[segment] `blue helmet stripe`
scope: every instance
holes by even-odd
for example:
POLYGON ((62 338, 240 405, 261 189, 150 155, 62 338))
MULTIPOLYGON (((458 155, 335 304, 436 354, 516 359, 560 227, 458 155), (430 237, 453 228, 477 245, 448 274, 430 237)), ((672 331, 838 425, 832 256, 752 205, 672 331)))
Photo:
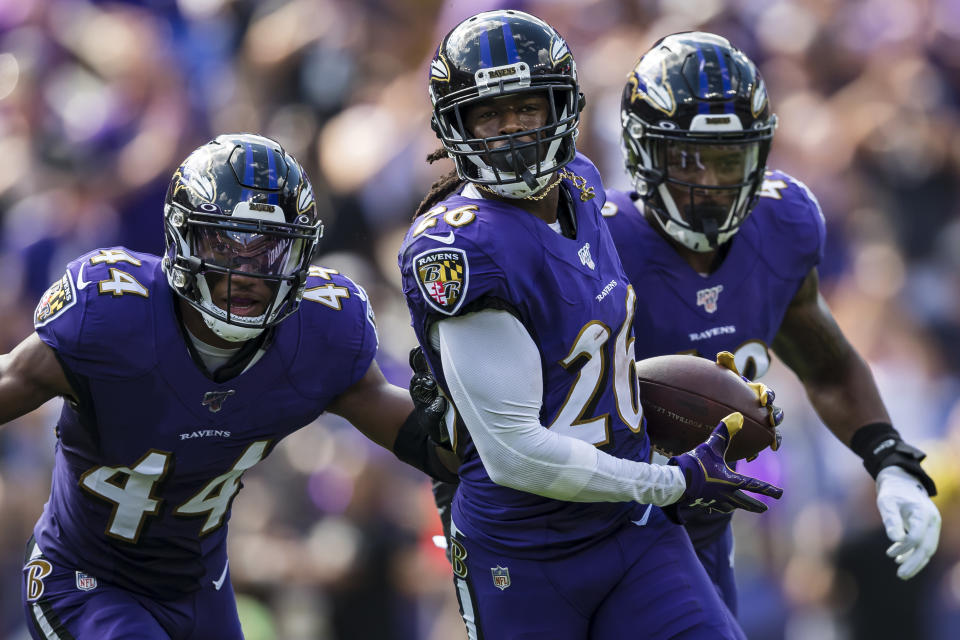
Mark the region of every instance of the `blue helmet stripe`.
MULTIPOLYGON (((704 54, 699 44, 695 44, 698 62, 699 96, 707 96, 709 89, 709 81, 705 69, 706 63, 704 54)), ((710 105, 705 101, 700 100, 698 104, 698 113, 704 114, 710 112, 710 105)))
POLYGON ((734 113, 733 96, 731 91, 730 72, 729 68, 726 63, 723 53, 719 46, 714 45, 714 49, 717 55, 722 80, 723 94, 727 99, 724 106, 725 113, 734 113))
MULTIPOLYGON (((276 189, 278 181, 277 179, 275 163, 275 149, 267 148, 268 168, 268 188, 272 190, 276 189)), ((274 192, 268 195, 268 203, 275 204, 279 204, 279 198, 278 193, 274 192)))
POLYGON ((518 55, 510 24, 508 22, 504 22, 502 28, 507 56, 507 63, 511 64, 519 61, 519 55, 518 55))
POLYGON ((480 34, 480 45, 481 59, 483 68, 488 68, 493 66, 489 39, 487 30, 480 34))
MULTIPOLYGON (((253 151, 251 145, 246 142, 243 143, 244 153, 244 170, 243 185, 249 185, 253 184, 254 176, 254 164, 253 151)), ((241 193, 241 200, 244 201, 250 199, 251 195, 250 190, 245 188, 241 193)))

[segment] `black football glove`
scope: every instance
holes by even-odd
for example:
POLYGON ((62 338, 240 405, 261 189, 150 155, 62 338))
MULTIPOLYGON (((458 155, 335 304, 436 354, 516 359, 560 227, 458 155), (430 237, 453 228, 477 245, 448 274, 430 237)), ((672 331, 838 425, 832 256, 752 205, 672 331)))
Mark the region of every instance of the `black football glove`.
POLYGON ((432 374, 422 349, 418 346, 410 351, 409 361, 413 374, 409 384, 409 392, 416 408, 425 414, 426 419, 424 423, 431 438, 437 445, 452 451, 449 434, 446 425, 445 416, 447 409, 447 401, 439 392, 439 388, 432 374))
POLYGON ((670 518, 678 519, 675 507, 690 507, 728 513, 738 508, 757 513, 767 511, 767 505, 743 493, 748 491, 779 499, 784 491, 780 488, 757 479, 737 473, 728 466, 724 458, 731 440, 743 426, 743 415, 737 412, 725 417, 713 431, 708 439, 691 451, 670 458, 668 464, 679 466, 686 480, 686 489, 678 501, 664 509, 670 518))
POLYGON ((439 393, 436 382, 431 376, 422 352, 418 348, 411 351, 410 362, 415 371, 410 383, 409 390, 415 408, 408 416, 398 433, 393 446, 393 452, 401 460, 428 474, 435 480, 456 483, 459 479, 456 471, 460 462, 450 448, 446 427, 447 400, 439 393), (439 443, 438 438, 445 438, 446 444, 439 443))

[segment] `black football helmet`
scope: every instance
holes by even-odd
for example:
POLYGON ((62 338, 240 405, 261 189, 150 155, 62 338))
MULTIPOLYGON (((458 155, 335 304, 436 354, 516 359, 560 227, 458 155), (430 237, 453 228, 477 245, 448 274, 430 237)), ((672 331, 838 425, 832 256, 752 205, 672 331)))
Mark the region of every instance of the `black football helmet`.
POLYGON ((664 37, 642 56, 629 76, 621 101, 622 144, 627 168, 637 192, 643 197, 646 206, 669 236, 695 252, 713 251, 733 236, 752 209, 764 177, 767 158, 778 119, 770 110, 765 84, 755 64, 723 37, 703 32, 683 32, 664 37))
POLYGON ((206 323, 218 336, 231 341, 249 340, 295 312, 302 297, 308 270, 323 230, 318 214, 312 187, 301 165, 274 140, 254 134, 225 134, 193 151, 176 171, 167 191, 164 212, 166 249, 163 265, 169 284, 177 294, 201 312, 206 323), (239 315, 215 304, 210 293, 217 278, 228 278, 227 297, 229 301, 236 276, 260 279, 274 292, 263 313, 255 317, 239 315))
POLYGON ((432 126, 456 166, 461 178, 485 186, 506 197, 521 198, 534 194, 548 184, 551 175, 575 157, 575 140, 583 98, 579 88, 574 59, 564 39, 548 24, 529 14, 514 10, 498 10, 478 14, 460 23, 440 43, 430 67, 429 93, 433 107, 432 126), (546 126, 497 137, 478 138, 465 128, 463 119, 466 106, 494 97, 542 91, 550 102, 550 119, 546 126), (505 143, 492 152, 491 143, 505 143))

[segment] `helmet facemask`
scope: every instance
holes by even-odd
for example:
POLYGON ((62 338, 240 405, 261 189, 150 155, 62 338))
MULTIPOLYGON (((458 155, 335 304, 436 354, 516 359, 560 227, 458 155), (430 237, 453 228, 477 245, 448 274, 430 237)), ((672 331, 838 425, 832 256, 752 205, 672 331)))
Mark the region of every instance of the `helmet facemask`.
POLYGON ((771 111, 765 84, 755 63, 723 37, 705 32, 681 32, 664 37, 642 56, 628 76, 621 99, 622 147, 628 171, 647 210, 670 238, 694 252, 712 252, 732 238, 751 211, 764 178, 766 163, 778 119, 771 111))
MULTIPOLYGON (((752 209, 762 182, 776 119, 772 115, 769 125, 748 131, 712 131, 708 129, 684 131, 666 126, 648 127, 633 114, 623 115, 623 150, 635 189, 645 200, 645 206, 668 235, 687 248, 699 252, 715 251, 735 234, 752 209)), ((735 121, 735 116, 730 116, 726 126, 735 121)))
POLYGON ((164 211, 166 250, 163 267, 173 291, 199 312, 207 326, 218 336, 229 341, 249 341, 295 312, 303 295, 308 269, 323 231, 311 185, 301 165, 275 141, 257 134, 224 134, 191 153, 174 174, 166 195, 164 211))
MULTIPOLYGON (((481 90, 470 89, 449 95, 437 101, 433 112, 438 134, 449 155, 453 158, 461 178, 487 187, 500 195, 510 198, 524 198, 535 194, 546 186, 554 173, 572 160, 575 155, 575 139, 579 117, 578 105, 579 93, 576 83, 564 76, 540 76, 535 83, 530 83, 529 74, 519 74, 523 80, 507 83, 502 80, 481 90), (475 137, 464 124, 465 113, 475 104, 494 98, 520 95, 539 92, 548 102, 548 120, 543 126, 510 134, 487 137, 475 137)), ((503 69, 483 69, 477 75, 485 72, 495 73, 503 69)), ((524 63, 519 63, 514 67, 525 67, 524 63)))
POLYGON ((450 31, 440 44, 430 66, 429 95, 433 107, 432 126, 449 156, 453 158, 459 177, 507 198, 528 198, 539 192, 545 193, 552 176, 576 157, 575 141, 583 99, 579 89, 575 62, 567 44, 554 28, 536 17, 521 11, 507 9, 480 13, 463 21, 450 31), (545 121, 529 128, 504 135, 477 135, 466 127, 466 112, 483 101, 528 95, 534 93, 542 96, 547 104, 545 121))
POLYGON ((296 311, 302 295, 309 263, 322 232, 322 224, 287 224, 278 206, 244 201, 238 203, 231 215, 223 214, 215 204, 203 204, 198 211, 188 211, 176 203, 168 205, 167 222, 168 245, 171 268, 168 273, 172 285, 190 305, 199 310, 207 326, 220 337, 229 341, 250 340, 296 311))

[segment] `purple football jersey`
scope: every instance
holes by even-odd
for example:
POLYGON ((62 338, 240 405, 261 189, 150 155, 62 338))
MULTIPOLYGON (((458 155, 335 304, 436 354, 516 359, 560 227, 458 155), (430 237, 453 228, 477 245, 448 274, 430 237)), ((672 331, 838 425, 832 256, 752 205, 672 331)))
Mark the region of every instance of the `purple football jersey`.
POLYGON ((176 300, 157 257, 116 247, 92 252, 69 264, 65 274, 44 296, 34 315, 37 334, 54 349, 81 401, 65 403, 57 427, 58 439, 50 498, 35 528, 35 538, 46 557, 134 591, 160 598, 172 598, 197 589, 201 580, 221 577, 226 561, 226 523, 244 471, 267 456, 278 440, 315 419, 333 399, 365 375, 377 350, 377 337, 364 291, 349 279, 327 269, 311 268, 300 310, 275 328, 262 357, 240 375, 218 384, 191 359, 175 310, 176 300))
MULTIPOLYGON (((788 306, 808 273, 822 260, 825 238, 825 223, 818 203, 806 186, 785 173, 773 171, 766 174, 756 206, 732 240, 720 268, 706 276, 697 273, 643 216, 642 201, 635 201, 625 192, 609 190, 603 212, 628 278, 647 303, 638 307, 634 322, 637 359, 667 354, 688 353, 711 359, 721 350, 733 352, 740 372, 753 379, 763 376, 770 364, 769 346, 777 333, 788 306)), ((713 523, 708 527, 688 527, 695 546, 722 533, 729 516, 702 518, 713 523)))
MULTIPOLYGON (((487 308, 510 309, 525 326, 540 350, 543 368, 542 424, 565 435, 582 439, 613 455, 646 462, 650 450, 632 376, 633 349, 632 318, 637 297, 625 276, 610 235, 599 214, 605 196, 597 169, 580 154, 566 167, 579 178, 561 182, 575 206, 576 238, 568 238, 554 231, 542 220, 510 203, 453 195, 415 220, 398 255, 404 290, 416 335, 442 388, 447 388, 439 356, 429 346, 429 327, 438 320, 487 308)), ((554 500, 492 483, 465 429, 459 429, 454 443, 463 460, 460 487, 453 502, 453 517, 461 531, 487 545, 510 549, 512 554, 530 557, 555 557, 559 551, 588 545, 623 522, 635 505, 628 503, 578 503, 554 500)))

